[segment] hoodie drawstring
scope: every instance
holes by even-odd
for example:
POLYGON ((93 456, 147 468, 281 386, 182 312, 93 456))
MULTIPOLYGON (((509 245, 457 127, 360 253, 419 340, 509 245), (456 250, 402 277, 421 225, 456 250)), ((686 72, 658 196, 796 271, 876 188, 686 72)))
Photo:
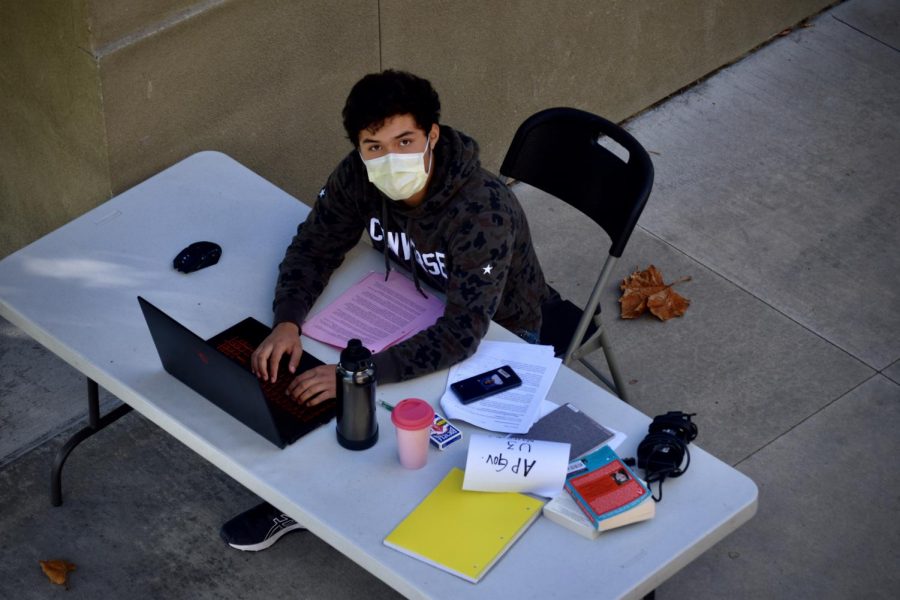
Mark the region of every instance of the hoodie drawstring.
POLYGON ((417 290, 426 300, 428 297, 421 287, 417 273, 417 265, 415 259, 415 246, 411 237, 407 233, 407 238, 410 244, 410 268, 412 272, 414 284, 417 290))
POLYGON ((385 266, 385 281, 387 281, 391 270, 388 246, 388 222, 387 224, 388 215, 387 202, 386 197, 382 197, 382 214, 381 223, 383 235, 383 254, 385 266))
MULTIPOLYGON (((382 197, 382 216, 381 223, 383 234, 383 253, 385 265, 385 281, 388 280, 391 269, 389 256, 388 225, 389 212, 386 197, 382 197)), ((415 258, 415 246, 411 237, 405 230, 405 228, 401 228, 410 245, 409 268, 412 273, 414 285, 416 289, 426 300, 428 296, 421 287, 417 272, 417 266, 415 258)))

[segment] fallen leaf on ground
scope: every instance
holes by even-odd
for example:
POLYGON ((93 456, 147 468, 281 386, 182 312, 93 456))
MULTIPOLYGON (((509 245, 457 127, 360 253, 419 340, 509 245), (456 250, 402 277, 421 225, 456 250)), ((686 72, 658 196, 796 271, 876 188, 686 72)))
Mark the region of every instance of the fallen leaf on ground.
POLYGON ((664 321, 684 314, 691 302, 676 292, 673 288, 675 284, 692 280, 689 276, 669 284, 665 284, 662 274, 653 264, 646 269, 642 271, 636 271, 624 279, 620 285, 623 293, 619 300, 620 304, 621 318, 626 319, 637 318, 649 310, 651 314, 664 321))
POLYGON ((621 308, 621 317, 627 319, 636 318, 644 313, 647 309, 647 301, 650 296, 661 291, 666 287, 662 278, 662 274, 654 265, 650 265, 645 271, 636 271, 624 279, 620 287, 624 291, 620 300, 621 308))
POLYGON ((47 560, 49 561, 40 560, 39 562, 42 569, 52 583, 59 585, 67 585, 67 572, 76 570, 76 565, 63 560, 47 560))
POLYGON ((651 313, 659 319, 664 321, 676 317, 682 316, 686 311, 690 303, 688 299, 682 296, 669 286, 663 290, 650 296, 647 301, 647 305, 651 313))

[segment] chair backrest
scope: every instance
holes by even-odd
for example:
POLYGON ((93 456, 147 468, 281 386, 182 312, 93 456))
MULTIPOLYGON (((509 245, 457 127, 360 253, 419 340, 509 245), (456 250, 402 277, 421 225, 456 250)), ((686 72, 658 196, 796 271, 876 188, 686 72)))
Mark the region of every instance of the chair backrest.
POLYGON ((599 116, 573 108, 550 108, 537 113, 527 119, 518 129, 500 169, 502 175, 527 183, 564 201, 588 216, 604 229, 612 241, 610 256, 620 257, 643 209, 652 188, 654 171, 649 155, 637 140, 621 127, 599 116), (603 136, 613 140, 629 154, 625 161, 603 145, 603 136))

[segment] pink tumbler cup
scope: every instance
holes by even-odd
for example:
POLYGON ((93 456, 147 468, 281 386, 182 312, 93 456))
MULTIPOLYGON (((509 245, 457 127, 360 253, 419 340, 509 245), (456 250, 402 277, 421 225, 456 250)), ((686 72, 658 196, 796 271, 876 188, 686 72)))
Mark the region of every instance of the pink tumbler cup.
POLYGON ((416 398, 409 398, 399 402, 394 408, 391 414, 392 423, 396 426, 399 458, 401 464, 408 469, 420 469, 426 464, 428 456, 429 437, 435 414, 430 404, 423 400, 416 398))

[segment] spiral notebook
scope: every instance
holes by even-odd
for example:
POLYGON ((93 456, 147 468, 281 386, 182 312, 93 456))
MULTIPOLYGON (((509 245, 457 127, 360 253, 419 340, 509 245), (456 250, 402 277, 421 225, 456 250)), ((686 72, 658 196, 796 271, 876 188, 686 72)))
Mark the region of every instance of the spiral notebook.
POLYGON ((475 492, 462 490, 464 471, 454 467, 440 483, 384 540, 385 545, 474 583, 478 582, 527 529, 541 513, 543 502, 520 493, 506 492, 475 492))

